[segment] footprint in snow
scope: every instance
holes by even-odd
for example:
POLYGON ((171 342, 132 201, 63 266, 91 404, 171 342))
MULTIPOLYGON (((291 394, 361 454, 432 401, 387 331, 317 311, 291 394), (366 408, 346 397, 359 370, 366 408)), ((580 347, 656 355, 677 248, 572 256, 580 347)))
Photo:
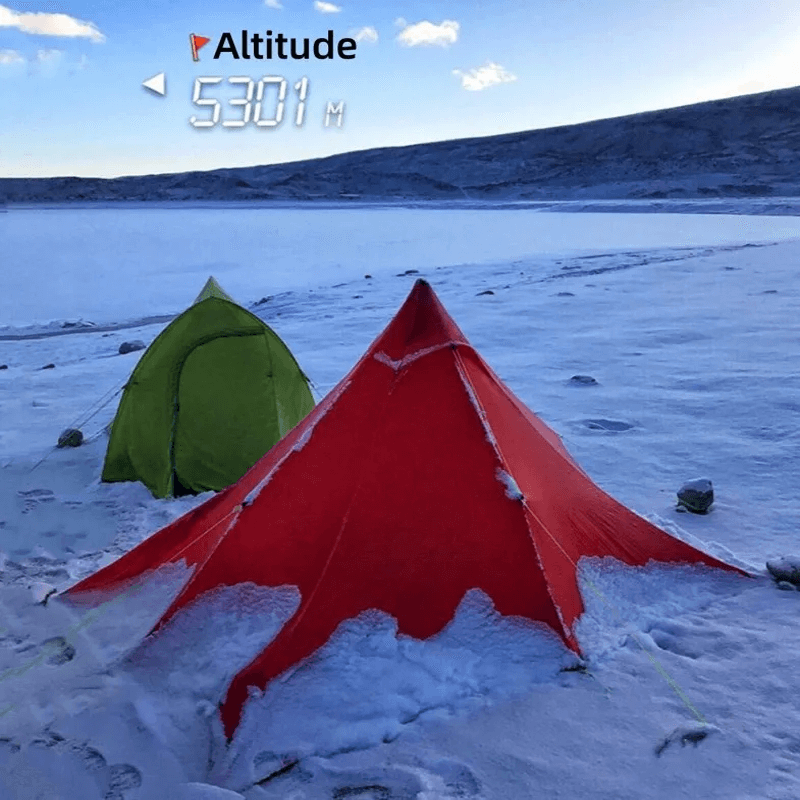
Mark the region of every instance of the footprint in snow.
POLYGON ((52 666, 60 666, 72 660, 76 653, 74 646, 67 641, 64 637, 58 636, 43 641, 41 645, 42 649, 46 654, 45 663, 52 666))
POLYGON ((67 739, 56 732, 48 729, 31 742, 31 746, 50 749, 59 754, 69 754, 78 758, 87 772, 91 773, 104 784, 103 800, 126 800, 125 793, 129 790, 139 788, 142 784, 142 774, 135 766, 128 764, 116 764, 108 765, 107 760, 100 751, 92 747, 88 743, 67 739))
POLYGON ((386 769, 370 774, 362 774, 360 782, 356 774, 351 774, 346 785, 340 786, 332 791, 331 800, 414 800, 421 796, 429 796, 447 800, 451 798, 465 798, 476 797, 480 791, 480 782, 466 765, 455 761, 442 760, 429 764, 395 764, 392 769, 386 769))
POLYGON ((345 800, 351 798, 358 798, 358 800, 390 800, 392 797, 392 791, 387 787, 375 784, 356 787, 347 786, 334 790, 332 794, 332 800, 345 800))
POLYGON ((587 419, 579 421, 583 426, 591 430, 595 430, 614 433, 626 431, 632 429, 634 425, 623 421, 604 419, 587 419))
POLYGON ((110 772, 107 791, 104 796, 104 800, 125 800, 124 791, 139 788, 142 784, 142 776, 140 771, 135 767, 129 764, 115 764, 110 767, 110 772))
POLYGON ((56 499, 53 491, 46 489, 33 489, 29 490, 21 490, 17 492, 18 497, 22 500, 22 513, 25 514, 36 508, 39 504, 44 503, 52 502, 56 499))
POLYGON ((696 747, 711 734, 720 732, 718 727, 708 724, 698 723, 696 724, 689 724, 680 726, 667 735, 655 748, 655 754, 658 758, 670 745, 680 743, 681 747, 685 747, 689 745, 696 747))
POLYGON ((683 657, 691 659, 696 659, 701 655, 685 641, 682 641, 680 637, 674 635, 670 632, 654 627, 649 630, 650 638, 659 649, 683 657))

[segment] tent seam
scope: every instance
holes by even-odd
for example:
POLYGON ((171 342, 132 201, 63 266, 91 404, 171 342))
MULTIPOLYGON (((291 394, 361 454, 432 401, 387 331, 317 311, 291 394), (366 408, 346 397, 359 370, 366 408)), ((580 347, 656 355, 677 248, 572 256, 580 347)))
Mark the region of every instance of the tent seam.
POLYGON ((246 328, 239 331, 225 331, 207 335, 196 342, 184 354, 175 372, 173 399, 173 422, 171 428, 169 446, 170 486, 170 495, 174 496, 174 485, 176 472, 175 447, 179 407, 178 397, 181 378, 187 359, 197 350, 203 346, 219 339, 242 338, 260 335, 264 332, 246 328))
MULTIPOLYGON (((285 628, 281 632, 286 631, 286 635, 291 635, 292 631, 298 626, 308 611, 321 585, 325 578, 335 554, 338 549, 349 520, 349 516, 355 499, 359 492, 362 484, 366 466, 362 466, 359 472, 359 478, 352 492, 340 527, 325 563, 306 602, 301 601, 300 607, 296 613, 286 624, 285 628)), ((382 416, 400 377, 397 371, 382 405, 382 416)), ((374 448, 375 441, 378 436, 378 430, 380 426, 376 425, 369 445, 363 451, 368 452, 374 448)), ((362 462, 366 465, 366 458, 362 462)))
POLYGON ((217 542, 203 561, 195 565, 191 576, 150 631, 148 635, 152 634, 168 622, 179 610, 179 601, 186 593, 220 546, 241 512, 243 507, 238 503, 232 510, 187 543, 175 555, 169 563, 175 563, 179 556, 221 524, 228 521, 227 529, 220 535, 217 542))
POLYGON ((443 349, 449 348, 456 344, 460 343, 448 341, 441 344, 431 346, 426 348, 422 348, 411 353, 398 360, 393 359, 383 351, 379 351, 373 355, 373 359, 389 367, 395 372, 405 368, 415 361, 425 356, 443 349))
MULTIPOLYGON (((707 724, 705 717, 691 702, 675 679, 668 672, 658 659, 645 645, 636 632, 631 632, 632 637, 685 706, 700 723, 707 724)), ((459 373, 475 400, 475 408, 498 458, 505 467, 508 474, 513 478, 513 474, 508 468, 497 442, 488 426, 488 419, 469 378, 466 374, 460 354, 456 351, 455 355, 459 373)), ((560 608, 551 595, 546 571, 542 562, 526 516, 525 521, 536 556, 545 579, 545 586, 564 630, 568 631, 571 638, 577 642, 572 627, 564 624, 560 608)), ((558 540, 542 522, 529 505, 523 492, 519 501, 525 509, 537 522, 575 569, 577 574, 578 566, 558 540)), ((585 583, 595 594, 620 620, 625 621, 621 613, 590 579, 584 576, 585 583)))
MULTIPOLYGON (((242 502, 243 507, 254 502, 262 489, 269 483, 273 476, 293 454, 302 449, 302 445, 298 448, 298 443, 302 440, 308 441, 316 428, 335 406, 350 384, 349 375, 341 383, 339 387, 334 389, 328 396, 329 397, 336 391, 336 395, 332 399, 330 405, 321 412, 317 419, 310 424, 308 430, 303 432, 298 439, 263 478, 248 492, 242 502)), ((319 404, 309 415, 320 408, 319 404)))
MULTIPOLYGON (((454 354, 457 371, 472 400, 473 407, 486 434, 487 440, 492 448, 500 465, 511 478, 516 481, 508 463, 503 455, 499 444, 489 424, 488 417, 485 410, 480 402, 477 392, 467 374, 461 355, 458 350, 454 348, 454 354)), ((563 629, 574 640, 573 628, 565 623, 561 610, 551 592, 546 570, 544 565, 526 514, 522 513, 523 519, 534 554, 544 577, 545 588, 563 629)), ((524 509, 530 513, 555 542, 555 538, 537 516, 531 512, 524 494, 520 492, 521 496, 518 501, 524 509)))

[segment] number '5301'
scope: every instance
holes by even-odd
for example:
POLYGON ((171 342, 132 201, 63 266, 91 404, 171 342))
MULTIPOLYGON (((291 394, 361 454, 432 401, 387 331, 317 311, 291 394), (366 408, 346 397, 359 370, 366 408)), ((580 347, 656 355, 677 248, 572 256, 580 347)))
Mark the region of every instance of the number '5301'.
MULTIPOLYGON (((251 122, 257 126, 267 128, 278 126, 283 120, 288 83, 286 79, 280 76, 265 76, 256 82, 248 76, 227 78, 227 82, 232 85, 240 85, 244 87, 244 97, 228 99, 227 104, 237 110, 240 116, 235 119, 224 119, 221 126, 229 128, 241 128, 251 122), (274 93, 267 90, 273 86, 278 90, 274 93), (268 94, 275 96, 271 99, 264 96, 268 94)), ((199 119, 195 116, 190 117, 189 123, 196 128, 212 128, 220 122, 223 107, 218 99, 203 96, 203 87, 221 84, 223 77, 199 77, 195 79, 192 102, 200 108, 209 109, 211 117, 204 119, 199 119)), ((300 127, 304 123, 305 103, 309 86, 308 77, 304 77, 293 86, 298 96, 298 100, 295 117, 295 125, 300 127)))

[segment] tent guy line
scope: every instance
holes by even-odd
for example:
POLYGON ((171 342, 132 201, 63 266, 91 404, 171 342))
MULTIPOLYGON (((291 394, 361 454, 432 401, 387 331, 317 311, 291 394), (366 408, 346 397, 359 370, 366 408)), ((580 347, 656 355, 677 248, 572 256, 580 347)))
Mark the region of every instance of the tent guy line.
MULTIPOLYGON (((324 566, 309 596, 307 603, 303 604, 284 626, 288 635, 300 624, 310 608, 317 593, 327 574, 334 556, 339 547, 350 517, 351 510, 356 497, 362 488, 364 475, 369 465, 365 462, 360 468, 360 477, 354 484, 346 510, 343 515, 342 521, 324 566)), ((382 353, 375 354, 376 360, 391 367, 395 373, 394 381, 383 400, 382 407, 382 413, 388 404, 388 400, 397 384, 399 377, 399 368, 393 367, 390 359, 382 353), (377 356, 385 356, 385 361, 377 356)), ((370 448, 374 447, 379 428, 377 425, 373 433, 370 448)), ((287 459, 297 451, 292 449, 287 455, 287 459)), ((335 401, 339 399, 343 393, 336 395, 335 401)), ((428 352, 440 348, 428 348, 428 352)), ((325 416, 320 415, 320 420, 325 416)))
MULTIPOLYGON (((66 630, 62 637, 66 642, 74 645, 71 637, 78 632, 113 609, 115 605, 127 598, 135 596, 137 592, 144 588, 151 575, 147 576, 131 584, 129 588, 85 613, 77 622, 66 630)), ((705 725, 709 724, 704 716, 689 699, 686 692, 652 651, 648 648, 635 631, 627 632, 642 650, 668 685, 699 723, 705 725)), ((29 670, 42 663, 47 656, 46 651, 20 667, 9 669, 0 676, 0 681, 23 675, 29 670)), ((583 574, 582 581, 614 614, 620 623, 626 622, 621 612, 599 589, 587 576, 583 574)), ((185 545, 176 557, 207 535, 214 528, 240 512, 246 503, 243 503, 233 509, 224 517, 200 533, 185 545)), ((1 718, 15 709, 17 705, 12 704, 0 711, 1 718)), ((301 621, 293 617, 286 625, 286 628, 301 621)), ((162 623, 158 623, 149 634, 151 635, 160 629, 162 623)), ((181 592, 176 597, 174 603, 179 601, 181 592)), ((328 562, 334 554, 332 550, 328 562)))
MULTIPOLYGON (((68 429, 73 428, 80 429, 105 408, 125 387, 128 379, 124 379, 83 412, 74 422, 67 426, 68 429), (98 408, 94 408, 96 404, 98 408)), ((48 450, 42 458, 31 467, 30 471, 31 473, 44 463, 60 446, 56 445, 48 450)), ((86 443, 92 441, 102 434, 103 428, 91 436, 84 437, 83 442, 86 443)))
MULTIPOLYGON (((138 580, 133 581, 127 589, 123 589, 113 597, 88 610, 72 625, 64 632, 62 638, 68 643, 75 644, 70 638, 113 609, 114 606, 126 599, 132 597, 145 588, 152 575, 148 574, 138 580)), ((34 667, 42 663, 49 653, 44 652, 33 658, 21 666, 8 669, 0 675, 0 682, 23 675, 34 667)), ((233 509, 224 517, 199 534, 184 547, 184 551, 234 514, 241 512, 241 505, 233 509)), ((13 704, 0 711, 0 718, 15 709, 17 705, 13 704)), ((51 595, 49 593, 40 604, 46 606, 51 595)), ((58 600, 65 592, 61 592, 55 596, 58 600)), ((154 633, 158 629, 156 625, 150 633, 154 633)), ((183 550, 176 553, 176 558, 182 554, 183 550)))
MULTIPOLYGON (((652 651, 648 648, 635 631, 629 631, 630 634, 677 696, 699 723, 707 724, 707 720, 689 699, 687 694, 676 680, 672 677, 663 664, 652 651)), ((497 452, 498 458, 504 467, 505 474, 513 481, 513 476, 507 470, 507 463, 498 444, 489 427, 485 409, 481 405, 474 387, 465 370, 460 355, 456 350, 455 358, 459 366, 460 376, 469 390, 470 395, 486 432, 487 437, 497 452)), ((539 518, 531 507, 524 495, 513 482, 515 487, 514 499, 520 502, 537 521, 541 528, 577 571, 578 565, 545 524, 539 518)), ((588 576, 584 575, 582 579, 585 584, 614 615, 621 624, 625 622, 621 612, 605 595, 588 576)), ((556 609, 561 617, 560 610, 556 603, 556 609)), ((535 549, 537 544, 531 539, 535 549)))
MULTIPOLYGON (((72 644, 71 637, 90 625, 93 621, 100 618, 123 600, 133 596, 147 584, 146 578, 131 584, 127 590, 123 590, 117 595, 89 610, 64 632, 62 637, 65 642, 72 644)), ((41 664, 48 655, 46 644, 44 651, 21 666, 8 669, 0 675, 0 682, 16 677, 20 677, 36 666, 41 664)), ((18 704, 11 704, 0 712, 0 718, 14 710, 18 704)), ((46 606, 49 595, 39 604, 46 606)))
MULTIPOLYGON (((66 642, 74 644, 71 640, 72 635, 78 632, 113 609, 115 605, 127 598, 132 597, 146 585, 151 575, 148 574, 118 594, 85 613, 77 622, 66 630, 62 637, 66 642)), ((653 652, 648 648, 635 631, 628 631, 628 633, 647 656, 663 679, 691 713, 701 724, 708 725, 707 721, 700 711, 690 701, 685 691, 653 652)), ((222 518, 194 536, 176 555, 176 559, 193 545, 202 539, 216 527, 241 512, 249 502, 245 500, 222 518)), ((615 616, 619 622, 624 624, 625 620, 619 608, 611 602, 588 576, 582 575, 582 581, 615 616)), ((32 668, 42 663, 47 653, 39 655, 20 667, 9 669, 0 676, 0 682, 22 675, 32 668)), ((0 717, 9 713, 17 706, 12 705, 0 710, 0 717)), ((190 582, 190 578, 183 590, 177 595, 173 603, 177 603, 190 582)), ((150 631, 150 636, 162 627, 161 621, 150 631)), ((559 547, 561 546, 548 530, 548 534, 559 547)), ((295 622, 294 616, 286 625, 287 628, 295 622)), ((42 604, 47 605, 47 598, 42 604)))

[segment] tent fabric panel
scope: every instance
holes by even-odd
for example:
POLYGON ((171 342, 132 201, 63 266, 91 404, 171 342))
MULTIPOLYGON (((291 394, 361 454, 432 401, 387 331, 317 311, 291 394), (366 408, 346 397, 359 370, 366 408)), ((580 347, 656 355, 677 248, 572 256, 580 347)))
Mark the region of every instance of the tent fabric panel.
POLYGON ((556 448, 520 415, 510 391, 496 379, 476 353, 466 360, 466 370, 490 421, 498 446, 530 508, 549 530, 555 532, 559 543, 573 561, 583 556, 612 556, 632 565, 643 565, 652 559, 730 567, 724 563, 668 534, 616 501, 577 469, 571 458, 562 456, 563 444, 556 448))
MULTIPOLYGON (((501 614, 526 616, 560 630, 561 625, 538 565, 521 504, 507 496, 505 486, 495 475, 499 462, 476 417, 475 409, 464 391, 449 348, 427 355, 396 377, 389 398, 381 408, 364 415, 373 427, 372 441, 356 474, 349 506, 341 516, 341 530, 333 550, 326 544, 326 569, 309 583, 300 585, 301 603, 295 619, 291 620, 262 654, 234 680, 222 715, 230 729, 238 722, 239 699, 250 685, 260 687, 325 644, 343 619, 352 618, 369 609, 380 609, 396 618, 399 632, 424 640, 446 627, 467 591, 476 587, 489 594, 501 614)), ((282 542, 282 534, 270 529, 271 551, 282 542)), ((280 583, 293 583, 290 573, 284 574, 280 583)))
POLYGON ((264 334, 270 354, 273 387, 272 398, 276 423, 276 441, 283 436, 309 414, 314 407, 314 401, 305 376, 300 369, 295 359, 285 344, 270 328, 264 334))
MULTIPOLYGON (((196 348, 216 338, 252 334, 269 335, 271 342, 281 340, 259 318, 230 301, 214 295, 191 307, 172 322, 154 341, 140 359, 127 384, 113 423, 102 475, 104 481, 141 480, 156 497, 166 497, 173 493, 173 461, 172 442, 179 377, 185 361, 196 348)), ((297 367, 298 381, 307 382, 297 367)), ((288 408, 290 412, 305 408, 301 405, 288 408)), ((312 405, 313 401, 306 384, 305 390, 312 405)), ((302 395, 302 387, 296 391, 302 395)))
POLYGON ((175 474, 182 485, 193 492, 218 491, 236 482, 281 437, 274 410, 274 383, 270 360, 270 350, 265 336, 259 333, 254 335, 220 337, 207 342, 194 349, 185 360, 179 378, 174 438, 172 446, 175 474))
POLYGON ((67 597, 84 593, 102 591, 112 595, 141 575, 165 564, 184 562, 189 568, 204 563, 236 518, 236 507, 230 504, 227 490, 216 495, 155 533, 113 562, 77 583, 64 593, 67 597))
POLYGON ((202 341, 212 338, 222 330, 232 333, 259 332, 259 321, 243 309, 230 302, 213 298, 188 309, 163 330, 141 357, 126 386, 113 423, 102 476, 103 481, 141 480, 156 497, 164 497, 172 494, 172 464, 171 447, 178 379, 181 363, 202 341))
POLYGON ((529 425, 516 400, 475 352, 463 352, 464 369, 487 418, 509 472, 525 498, 532 538, 549 586, 568 629, 584 609, 577 586, 576 567, 580 557, 609 556, 631 565, 641 566, 652 560, 680 563, 697 563, 730 569, 728 565, 668 534, 622 505, 588 479, 567 454, 559 439, 557 448, 551 438, 557 435, 548 429, 550 436, 543 437, 537 427, 529 425))
MULTIPOLYGON (((167 611, 166 618, 202 593, 222 585, 250 582, 265 586, 296 585, 306 598, 321 573, 341 527, 351 501, 360 467, 371 444, 374 430, 363 421, 384 403, 392 373, 374 361, 349 386, 349 390, 335 406, 335 413, 320 414, 316 411, 278 445, 288 441, 289 449, 282 454, 272 451, 258 464, 258 474, 262 475, 277 465, 276 473, 259 491, 254 500, 241 511, 237 524, 220 544, 206 568, 191 582, 175 607, 167 611), (313 426, 315 434, 306 441, 300 439, 303 428, 313 426)), ((255 477, 255 469, 243 479, 248 481, 255 477)))
MULTIPOLYGON (((170 445, 174 407, 174 391, 169 380, 168 368, 157 350, 152 350, 153 346, 144 354, 125 388, 112 427, 101 479, 108 482, 141 480, 156 497, 165 497, 172 491, 170 445), (148 433, 144 436, 140 435, 142 430, 148 433)), ((171 347, 170 339, 164 341, 171 347)))

